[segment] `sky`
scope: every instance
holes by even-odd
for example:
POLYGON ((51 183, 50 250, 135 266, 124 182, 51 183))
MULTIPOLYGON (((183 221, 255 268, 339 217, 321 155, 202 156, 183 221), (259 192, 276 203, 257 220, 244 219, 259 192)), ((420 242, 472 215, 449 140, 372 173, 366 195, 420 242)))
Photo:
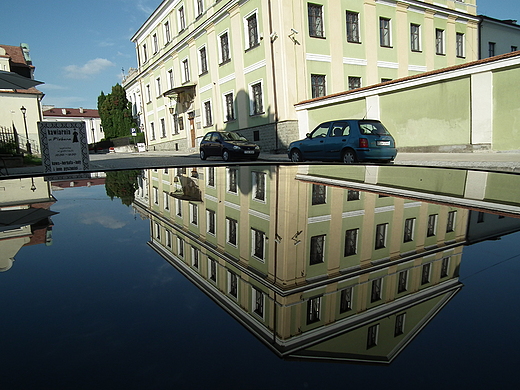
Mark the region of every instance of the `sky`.
MULTIPOLYGON (((161 4, 161 0, 19 0, 15 2, 2 1, 0 8, 1 21, 0 44, 17 46, 21 43, 27 43, 30 48, 30 55, 35 67, 35 79, 46 83, 37 87, 45 94, 43 104, 63 108, 97 108, 97 99, 101 92, 108 94, 116 83, 121 83, 123 73, 127 73, 130 67, 137 67, 135 47, 130 39, 157 7, 161 4)), ((515 19, 520 21, 520 0, 477 0, 477 13, 499 19, 515 19)))

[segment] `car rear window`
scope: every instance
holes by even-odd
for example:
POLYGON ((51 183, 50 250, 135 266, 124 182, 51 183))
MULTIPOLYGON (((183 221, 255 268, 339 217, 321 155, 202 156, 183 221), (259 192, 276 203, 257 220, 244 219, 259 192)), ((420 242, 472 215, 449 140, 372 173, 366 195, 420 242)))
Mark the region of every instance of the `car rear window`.
POLYGON ((383 124, 379 122, 361 121, 360 120, 359 125, 359 126, 361 134, 366 135, 388 135, 390 134, 383 124))

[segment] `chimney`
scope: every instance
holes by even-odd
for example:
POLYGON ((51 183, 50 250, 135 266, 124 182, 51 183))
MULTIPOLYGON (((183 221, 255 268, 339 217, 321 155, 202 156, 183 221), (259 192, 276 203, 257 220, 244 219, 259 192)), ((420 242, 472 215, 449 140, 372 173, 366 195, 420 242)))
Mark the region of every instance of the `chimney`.
POLYGON ((62 113, 63 115, 67 115, 67 110, 66 109, 62 109, 62 113))
POLYGON ((84 112, 84 111, 83 107, 79 107, 79 111, 82 115, 84 112))

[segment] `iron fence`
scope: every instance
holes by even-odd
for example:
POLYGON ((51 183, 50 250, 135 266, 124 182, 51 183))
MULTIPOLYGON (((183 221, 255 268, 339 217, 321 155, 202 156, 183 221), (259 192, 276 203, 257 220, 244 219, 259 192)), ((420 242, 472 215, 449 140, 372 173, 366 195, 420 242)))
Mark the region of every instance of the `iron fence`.
POLYGON ((19 139, 16 130, 4 126, 0 126, 0 154, 15 155, 20 155, 19 139))

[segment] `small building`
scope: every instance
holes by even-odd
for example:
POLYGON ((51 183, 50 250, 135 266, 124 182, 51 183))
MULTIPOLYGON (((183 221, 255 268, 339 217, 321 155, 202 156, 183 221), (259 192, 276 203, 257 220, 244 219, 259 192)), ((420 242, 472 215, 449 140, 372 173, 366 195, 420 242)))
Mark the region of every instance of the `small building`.
POLYGON ((516 51, 520 49, 520 25, 518 25, 516 20, 501 20, 482 15, 479 15, 479 59, 481 59, 516 51))
POLYGON ((88 143, 91 144, 98 142, 105 137, 101 124, 101 120, 97 109, 86 109, 81 107, 77 108, 57 108, 53 106, 43 106, 43 120, 46 122, 50 122, 54 121, 58 122, 71 121, 81 121, 85 122, 88 143))

